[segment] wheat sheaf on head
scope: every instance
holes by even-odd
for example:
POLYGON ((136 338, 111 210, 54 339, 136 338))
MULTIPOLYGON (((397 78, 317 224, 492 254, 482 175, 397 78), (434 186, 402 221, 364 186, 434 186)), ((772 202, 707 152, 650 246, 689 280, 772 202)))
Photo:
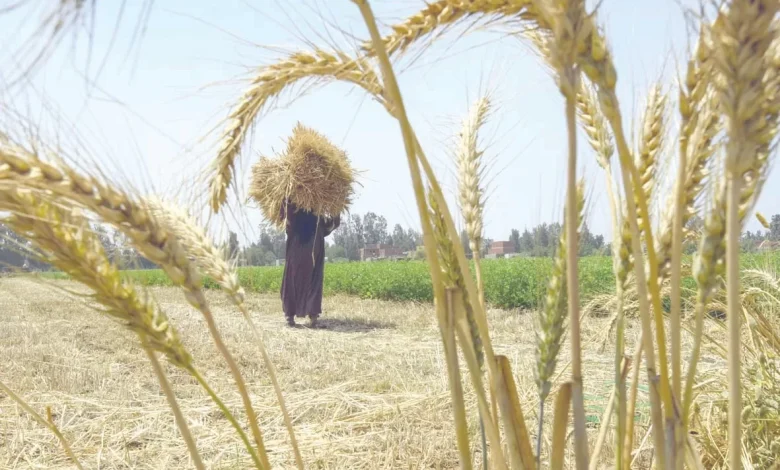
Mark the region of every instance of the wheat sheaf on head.
POLYGON ((364 58, 354 58, 341 51, 328 52, 318 49, 311 52, 297 52, 277 63, 261 68, 229 115, 227 124, 223 131, 218 153, 210 169, 210 206, 216 214, 226 202, 228 190, 235 177, 235 163, 239 155, 249 129, 263 109, 286 90, 298 83, 305 82, 311 85, 316 85, 328 80, 345 81, 355 84, 364 89, 381 102, 383 93, 381 83, 368 60, 364 58))
POLYGON ((351 167, 347 153, 333 144, 322 134, 310 128, 298 123, 294 129, 283 154, 275 158, 262 157, 252 168, 249 194, 259 204, 264 216, 278 226, 285 224, 284 204, 288 201, 294 204, 298 210, 307 211, 319 216, 331 217, 339 215, 350 205, 354 192, 354 187, 357 172, 351 167))

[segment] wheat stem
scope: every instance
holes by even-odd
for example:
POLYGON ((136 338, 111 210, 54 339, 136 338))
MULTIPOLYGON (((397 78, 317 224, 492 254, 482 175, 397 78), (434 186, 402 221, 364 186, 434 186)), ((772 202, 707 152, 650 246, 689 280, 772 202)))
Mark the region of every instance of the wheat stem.
MULTIPOLYGON (((434 297, 437 301, 437 316, 442 336, 444 332, 444 310, 445 300, 440 266, 434 249, 436 245, 434 238, 417 156, 421 154, 420 148, 408 119, 402 97, 385 46, 379 33, 373 13, 366 0, 353 0, 358 7, 368 30, 381 67, 385 91, 392 108, 392 115, 398 120, 402 134, 419 215, 423 231, 423 237, 426 248, 426 255, 430 268, 434 293, 434 297)), ((498 460, 501 468, 505 469, 506 465, 498 452, 498 460)), ((492 421, 487 431, 491 432, 495 425, 492 421)), ((460 449, 462 455, 467 453, 469 449, 460 449)), ((455 410, 456 413, 465 413, 465 410, 455 410)), ((465 279, 467 286, 470 280, 470 276, 465 279)), ((469 289, 469 295, 474 294, 473 289, 469 289)), ((432 190, 437 191, 437 185, 432 190)), ((468 465, 465 461, 461 465, 468 465)), ((434 179, 431 184, 436 184, 434 179)), ((491 354, 488 359, 493 359, 491 354)), ((450 383, 451 388, 455 385, 450 383)))
MULTIPOLYGON (((448 362, 447 367, 448 373, 453 374, 450 378, 451 388, 451 396, 456 410, 465 410, 464 399, 455 340, 455 309, 454 296, 458 289, 450 287, 446 291, 446 302, 447 324, 444 334, 445 341, 444 345, 448 352, 446 356, 448 362)), ((462 470, 468 470, 472 468, 469 446, 468 426, 465 413, 456 412, 455 415, 455 425, 456 437, 460 454, 461 466, 462 470)))
POLYGON ((640 364, 644 347, 644 343, 641 340, 637 342, 632 361, 635 365, 632 374, 631 383, 629 387, 629 395, 626 407, 626 412, 625 416, 626 422, 624 430, 624 434, 618 434, 617 439, 624 441, 623 448, 624 446, 623 461, 618 463, 618 468, 631 469, 632 452, 634 435, 634 423, 638 389, 640 364))
POLYGON ((726 255, 727 261, 727 277, 726 281, 728 308, 728 361, 729 405, 728 419, 729 429, 729 460, 731 469, 740 469, 742 464, 741 457, 742 442, 741 437, 741 420, 742 410, 740 349, 741 345, 741 325, 742 311, 740 293, 739 262, 739 240, 741 229, 739 212, 742 177, 736 177, 729 180, 727 211, 727 229, 726 233, 727 247, 726 255))
POLYGON ((149 347, 143 347, 151 364, 155 374, 171 409, 174 415, 176 423, 188 449, 194 465, 197 470, 206 470, 198 451, 194 440, 190 432, 185 418, 179 406, 174 393, 161 365, 154 352, 149 347))
POLYGON ((251 330, 257 341, 258 347, 260 350, 263 361, 266 367, 279 404, 288 433, 296 462, 299 470, 303 470, 304 466, 302 458, 295 435, 291 417, 286 406, 282 391, 277 378, 276 369, 268 353, 259 331, 251 319, 251 317, 243 302, 239 308, 245 320, 249 325, 251 330))
MULTIPOLYGON (((687 170, 687 137, 681 137, 677 179, 675 190, 676 202, 673 209, 674 218, 672 228, 671 268, 670 317, 670 328, 672 379, 672 392, 676 400, 682 400, 682 381, 681 332, 682 328, 681 319, 681 285, 682 277, 681 273, 682 257, 683 225, 684 213, 686 209, 686 201, 685 182, 687 170)), ((674 466, 677 470, 682 470, 684 446, 682 431, 685 429, 681 427, 675 435, 676 459, 674 466)), ((686 134, 684 129, 682 135, 686 134)))
POLYGON ((267 352, 261 335, 253 322, 244 302, 244 291, 239 282, 236 270, 224 259, 224 252, 218 249, 203 229, 186 213, 160 200, 152 199, 147 199, 145 203, 160 222, 164 223, 169 230, 187 247, 190 255, 199 269, 218 283, 241 313, 255 338, 270 379, 285 422, 298 469, 303 470, 303 461, 300 453, 292 424, 281 389, 277 380, 275 368, 267 352))
POLYGON ((206 322, 208 329, 217 349, 223 357, 233 377, 247 415, 247 419, 258 449, 258 454, 261 460, 262 468, 266 469, 270 469, 270 465, 260 429, 258 423, 258 418, 255 412, 247 389, 239 368, 232 355, 222 339, 221 335, 210 310, 207 306, 205 297, 203 295, 202 291, 196 291, 192 296, 195 303, 202 306, 200 310, 206 322))
POLYGON ((66 454, 73 464, 78 470, 83 470, 82 465, 73 452, 68 442, 59 430, 51 418, 50 408, 47 407, 47 419, 45 419, 39 414, 19 396, 8 387, 0 380, 0 390, 15 402, 37 422, 50 430, 55 435, 66 454))
POLYGON ((225 404, 216 394, 216 393, 197 370, 193 369, 189 371, 196 381, 201 385, 212 400, 222 412, 226 418, 237 432, 241 440, 249 452, 252 459, 257 468, 262 468, 262 464, 246 433, 245 433, 240 424, 225 404))
POLYGON ((566 112, 568 130, 569 150, 567 185, 567 281, 571 349, 572 355, 572 408, 574 415, 575 444, 577 460, 577 468, 586 469, 588 465, 588 450, 584 403, 581 355, 581 342, 579 304, 578 259, 578 228, 576 166, 576 105, 572 97, 567 97, 566 112))
POLYGON ((577 469, 584 470, 588 468, 588 446, 585 416, 582 371, 578 267, 578 224, 576 167, 577 163, 577 93, 580 89, 580 69, 577 65, 577 53, 586 47, 583 41, 588 34, 584 2, 580 0, 565 0, 558 2, 551 2, 542 12, 546 15, 546 19, 552 26, 553 40, 549 42, 549 60, 557 75, 558 87, 565 100, 565 113, 567 128, 568 152, 567 164, 566 251, 567 260, 566 264, 568 305, 571 351, 571 375, 572 408, 574 420, 575 457, 577 469))
POLYGON ((562 451, 566 446, 566 428, 568 423, 569 407, 571 401, 571 384, 567 382, 561 385, 558 391, 555 402, 554 421, 553 419, 552 450, 550 457, 550 470, 562 470, 564 463, 564 452, 562 451))
MULTIPOLYGON (((517 463, 521 456, 516 439, 509 438, 510 455, 512 466, 508 467, 502 451, 501 453, 501 439, 499 429, 495 421, 486 421, 486 427, 489 444, 497 450, 492 454, 496 459, 494 463, 495 467, 502 470, 508 470, 511 468, 520 468, 517 463)), ((473 346, 463 348, 463 355, 467 362, 469 373, 474 389, 480 391, 484 391, 484 386, 473 346)), ((470 330, 466 321, 458 321, 456 324, 456 329, 460 343, 467 345, 471 342, 470 330)), ((482 417, 490 417, 490 408, 484 393, 476 393, 478 408, 482 417)), ((504 416, 506 423, 511 421, 512 416, 508 414, 504 416)), ((507 430, 514 425, 507 425, 507 430)))

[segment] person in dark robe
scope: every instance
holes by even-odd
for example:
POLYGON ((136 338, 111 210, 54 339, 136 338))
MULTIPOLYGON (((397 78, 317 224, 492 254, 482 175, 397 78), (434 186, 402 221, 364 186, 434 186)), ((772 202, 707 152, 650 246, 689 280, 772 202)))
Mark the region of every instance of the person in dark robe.
POLYGON ((340 217, 319 217, 308 211, 299 210, 293 203, 288 201, 282 207, 280 215, 286 220, 286 241, 285 264, 281 292, 284 313, 289 326, 295 326, 295 317, 309 317, 312 327, 316 326, 322 310, 322 302, 324 271, 325 238, 333 232, 340 224, 340 217))

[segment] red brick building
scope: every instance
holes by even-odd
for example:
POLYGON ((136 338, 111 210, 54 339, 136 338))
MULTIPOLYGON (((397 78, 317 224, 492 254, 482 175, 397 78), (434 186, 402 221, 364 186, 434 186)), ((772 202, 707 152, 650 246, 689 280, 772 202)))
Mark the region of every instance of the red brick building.
POLYGON ((403 251, 399 248, 392 245, 384 244, 370 244, 365 246, 365 248, 360 249, 360 257, 361 261, 366 261, 372 259, 385 259, 399 257, 403 257, 403 251))
POLYGON ((515 253, 514 243, 510 241, 495 241, 491 243, 490 248, 488 252, 488 256, 493 257, 502 257, 508 254, 515 253))

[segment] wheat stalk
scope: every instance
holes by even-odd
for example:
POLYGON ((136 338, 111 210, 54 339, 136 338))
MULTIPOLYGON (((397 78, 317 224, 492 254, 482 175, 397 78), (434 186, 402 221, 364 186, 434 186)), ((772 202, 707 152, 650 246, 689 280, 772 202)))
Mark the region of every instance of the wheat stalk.
MULTIPOLYGON (((534 371, 541 402, 544 402, 551 390, 553 377, 564 331, 564 322, 567 314, 566 289, 567 261, 566 220, 560 237, 551 275, 547 285, 544 306, 538 313, 536 319, 536 367, 534 371)), ((580 230, 584 214, 584 183, 581 179, 577 186, 577 195, 578 231, 580 230)))
MULTIPOLYGON (((409 122, 401 94, 387 53, 378 30, 375 18, 369 4, 364 0, 353 0, 359 9, 370 34, 372 43, 375 48, 381 70, 388 100, 392 102, 395 113, 391 113, 396 117, 400 125, 418 211, 421 222, 427 258, 430 268, 438 321, 444 344, 449 344, 445 333, 448 329, 445 308, 446 304, 440 265, 435 249, 436 245, 429 213, 429 209, 418 161, 419 145, 409 122)), ((459 371, 451 366, 455 360, 449 356, 455 353, 448 348, 448 376, 453 402, 455 419, 462 424, 456 425, 458 449, 461 457, 461 465, 468 469, 471 463, 467 430, 463 423, 465 419, 465 406, 455 393, 459 380, 459 371)), ((492 443, 501 442, 496 439, 497 430, 494 422, 490 420, 488 428, 492 443)), ((467 278, 468 293, 473 291, 468 284, 467 278)), ((487 358, 493 362, 492 355, 487 358)), ((494 364, 489 370, 495 370, 494 364)), ((505 462, 502 467, 506 468, 505 462)), ((482 330, 480 325, 480 335, 482 330)))
POLYGON ((83 470, 81 463, 75 455, 68 441, 57 427, 53 421, 49 407, 47 407, 47 419, 45 419, 37 412, 23 399, 0 380, 0 390, 15 402, 36 421, 41 425, 49 429, 55 435, 66 454, 73 464, 78 470, 83 470))
MULTIPOLYGON (((359 7, 370 34, 381 67, 387 95, 393 104, 393 116, 397 118, 401 128, 424 237, 427 258, 430 265, 433 287, 437 305, 444 305, 444 290, 440 274, 441 270, 436 255, 435 246, 425 193, 422 181, 421 166, 431 186, 433 196, 441 208, 448 235, 452 240, 458 238, 452 218, 447 208, 441 188, 414 132, 409 122, 392 66, 377 28, 371 9, 366 0, 353 0, 359 7)), ((476 359, 467 347, 464 351, 467 360, 471 377, 476 389, 480 412, 485 420, 487 434, 493 449, 500 449, 500 439, 496 419, 488 419, 490 412, 484 393, 480 388, 481 378, 476 359)), ((481 305, 475 303, 475 315, 492 383, 497 383, 498 370, 490 339, 485 312, 481 305)), ((475 284, 470 275, 463 247, 455 244, 454 249, 469 297, 474 299, 478 296, 475 284)), ((458 322, 458 332, 462 344, 467 344, 470 339, 467 324, 458 322)), ((505 459, 500 450, 495 453, 494 465, 498 468, 507 468, 505 459)), ((441 326, 444 316, 437 306, 437 317, 441 326)), ((510 426, 509 417, 505 417, 505 423, 510 426)))
POLYGON ((243 401, 254 437, 265 468, 269 467, 262 437, 246 386, 236 363, 223 341, 212 315, 203 291, 202 282, 199 275, 179 241, 155 219, 147 208, 124 192, 92 176, 81 174, 63 163, 56 166, 38 159, 36 155, 4 140, 0 146, 0 183, 7 181, 16 186, 50 192, 97 214, 102 220, 115 226, 125 235, 142 255, 162 268, 176 286, 181 287, 188 302, 203 315, 216 346, 227 363, 243 401))
POLYGON ((245 298, 244 289, 240 285, 237 272, 225 259, 225 252, 214 245, 212 240, 199 224, 188 214, 182 210, 161 200, 149 198, 145 202, 150 210, 158 220, 186 246, 191 257, 203 274, 212 278, 226 293, 230 299, 239 309, 255 337, 274 389, 289 434, 297 465, 299 469, 303 469, 303 464, 292 424, 276 374, 276 370, 269 356, 261 335, 253 321, 244 302, 245 298))
MULTIPOLYGON (((697 60, 689 60, 684 89, 680 87, 679 107, 681 118, 679 145, 679 159, 677 180, 674 195, 669 198, 670 203, 666 223, 659 238, 659 285, 663 285, 663 277, 667 267, 671 278, 670 307, 670 331, 673 393, 677 400, 683 400, 682 391, 681 320, 682 312, 681 283, 682 248, 685 226, 693 212, 695 202, 701 187, 700 182, 704 175, 707 160, 712 153, 710 143, 717 129, 717 119, 710 106, 702 102, 710 82, 705 76, 704 71, 708 56, 705 39, 705 30, 702 28, 697 49, 697 60), (693 137, 695 127, 700 121, 702 125, 690 164, 688 152, 690 141, 693 137)), ((679 450, 684 447, 683 436, 687 433, 685 416, 675 434, 675 448, 679 450)), ((676 460, 674 464, 676 469, 683 469, 683 453, 678 451, 675 455, 676 460)), ((693 340, 700 341, 700 337, 693 340)))
POLYGON ((122 281, 117 268, 110 263, 97 236, 91 230, 87 220, 71 211, 49 203, 29 191, 11 189, 0 192, 0 207, 13 213, 5 221, 12 229, 32 242, 36 248, 43 252, 44 260, 61 269, 75 279, 91 288, 94 298, 107 309, 107 313, 125 322, 126 326, 137 334, 152 363, 161 386, 176 417, 177 425, 187 445, 194 464, 199 469, 204 469, 199 453, 167 379, 159 366, 153 351, 163 352, 173 364, 183 368, 191 367, 191 357, 182 345, 176 332, 170 325, 165 315, 148 300, 140 298, 133 288, 122 281))
POLYGON ((578 274, 579 218, 576 169, 577 159, 576 121, 577 103, 577 95, 580 89, 580 69, 577 59, 578 52, 586 47, 584 41, 589 36, 592 25, 587 19, 583 0, 562 0, 548 5, 549 10, 542 12, 544 18, 551 26, 552 40, 548 42, 549 50, 549 61, 556 74, 559 89, 565 100, 565 112, 568 134, 567 194, 565 226, 567 290, 571 351, 571 363, 572 409, 574 418, 575 455, 577 468, 583 470, 588 467, 589 451, 587 439, 584 404, 581 351, 580 315, 578 274))
POLYGON ((214 212, 218 212, 227 199, 227 191, 233 179, 235 162, 239 154, 249 128, 262 110, 268 103, 294 84, 306 80, 320 82, 327 79, 351 82, 369 90, 371 94, 381 101, 383 93, 380 82, 367 60, 360 58, 353 58, 340 51, 328 52, 318 49, 311 52, 297 52, 277 63, 261 68, 241 98, 228 117, 228 123, 223 132, 219 151, 211 170, 213 174, 210 181, 211 207, 214 212))
MULTIPOLYGON (((660 387, 653 387, 650 396, 654 443, 656 449, 664 449, 666 429, 674 426, 676 418, 669 383, 668 364, 659 286, 657 282, 657 272, 656 258, 647 202, 641 187, 641 176, 633 161, 623 128, 622 119, 615 88, 617 76, 606 42, 595 26, 594 18, 591 14, 586 20, 590 25, 584 47, 579 51, 578 62, 584 72, 597 89, 601 109, 612 129, 621 163, 621 174, 626 195, 627 218, 632 234, 631 242, 634 259, 634 271, 639 292, 639 300, 646 354, 646 367, 649 381, 655 384, 658 379, 655 369, 655 358, 651 335, 651 311, 648 299, 652 304, 655 323, 656 341, 660 370, 660 387), (642 232, 645 236, 649 277, 646 273, 638 221, 642 222, 642 232), (666 419, 666 427, 662 423, 662 412, 666 419)), ((662 451, 658 456, 658 467, 666 468, 666 457, 662 451)))
MULTIPOLYGON (((489 97, 483 96, 476 101, 462 124, 456 151, 456 161, 458 181, 458 197, 474 263, 478 294, 478 301, 485 309, 484 288, 480 258, 483 239, 483 224, 485 197, 482 182, 485 170, 483 156, 484 152, 479 146, 478 137, 479 131, 486 121, 492 106, 489 97)), ((473 340, 476 347, 478 364, 482 367, 484 356, 477 326, 474 317, 473 310, 466 299, 466 310, 473 340)), ((480 425, 483 454, 483 467, 487 469, 487 446, 484 428, 484 421, 480 418, 480 425)), ((491 383, 491 401, 494 407, 493 414, 497 414, 494 388, 491 383)), ((465 293, 465 285, 460 285, 461 290, 465 293)), ((433 216, 434 222, 442 220, 433 216)), ((442 231, 445 224, 441 224, 442 231)))
POLYGON ((776 27, 772 24, 780 6, 774 1, 735 0, 726 8, 722 9, 712 27, 713 43, 713 62, 720 79, 715 82, 727 134, 725 172, 727 190, 726 203, 726 238, 728 317, 729 430, 729 459, 731 469, 741 468, 741 419, 742 407, 740 362, 741 332, 741 314, 739 268, 739 238, 741 229, 740 208, 743 196, 743 181, 747 173, 753 171, 761 156, 761 149, 774 135, 776 126, 767 126, 764 82, 771 44, 776 34, 776 27))
MULTIPOLYGON (((547 285, 544 305, 536 317, 536 326, 535 330, 536 342, 535 354, 536 358, 536 365, 534 373, 540 400, 539 406, 540 412, 537 437, 537 459, 540 458, 543 432, 543 419, 545 402, 551 390, 553 377, 555 370, 565 328, 564 324, 567 313, 567 277, 567 234, 566 225, 569 221, 565 220, 559 241, 551 275, 547 285)), ((581 179, 577 187, 577 228, 578 234, 581 227, 585 203, 584 192, 584 183, 581 179)))
POLYGON ((469 326, 472 342, 480 368, 484 362, 484 354, 480 337, 474 314, 473 301, 469 297, 465 289, 465 285, 457 258, 454 252, 453 242, 448 235, 440 206, 429 189, 428 203, 430 208, 430 217, 432 222, 434 237, 436 241, 437 252, 446 289, 455 289, 462 294, 466 316, 469 326))

